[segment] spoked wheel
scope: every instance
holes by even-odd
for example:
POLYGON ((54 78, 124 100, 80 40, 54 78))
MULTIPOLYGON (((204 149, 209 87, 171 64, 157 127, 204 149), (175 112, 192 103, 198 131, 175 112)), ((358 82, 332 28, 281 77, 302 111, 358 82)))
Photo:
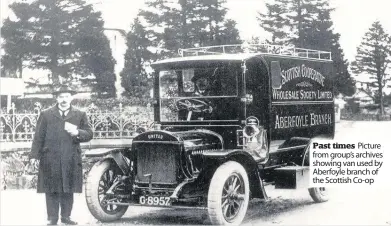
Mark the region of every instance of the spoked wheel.
POLYGON ((216 171, 213 177, 209 188, 208 199, 208 213, 212 224, 223 225, 239 225, 243 221, 248 207, 249 199, 249 183, 247 174, 243 166, 236 162, 230 161, 220 166, 216 171))
POLYGON ((318 203, 323 202, 324 202, 328 201, 328 197, 326 189, 327 188, 321 187, 317 188, 309 188, 309 193, 313 200, 318 203))
POLYGON ((118 167, 109 160, 106 160, 93 166, 88 175, 85 191, 87 205, 92 215, 97 219, 103 222, 113 221, 121 218, 125 213, 129 206, 121 206, 108 203, 111 202, 117 202, 119 201, 113 194, 105 194, 115 182, 120 171, 119 171, 118 167))
POLYGON ((235 173, 228 178, 223 188, 222 199, 222 211, 225 219, 230 222, 235 219, 235 218, 240 212, 240 210, 244 202, 244 184, 243 180, 239 175, 235 173))
MULTIPOLYGON (((325 187, 314 187, 308 189, 310 195, 313 200, 318 203, 328 201, 329 198, 325 187)), ((302 164, 304 166, 310 166, 310 152, 311 142, 306 148, 304 154, 304 156, 302 164)))

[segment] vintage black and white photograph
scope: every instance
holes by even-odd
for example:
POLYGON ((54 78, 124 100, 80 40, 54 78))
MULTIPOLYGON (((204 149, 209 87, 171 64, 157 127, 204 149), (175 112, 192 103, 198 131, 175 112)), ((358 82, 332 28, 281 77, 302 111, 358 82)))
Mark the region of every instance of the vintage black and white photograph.
POLYGON ((391 142, 388 131, 391 126, 391 1, 387 0, 1 0, 0 157, 0 225, 325 225, 391 225, 391 159, 391 142))

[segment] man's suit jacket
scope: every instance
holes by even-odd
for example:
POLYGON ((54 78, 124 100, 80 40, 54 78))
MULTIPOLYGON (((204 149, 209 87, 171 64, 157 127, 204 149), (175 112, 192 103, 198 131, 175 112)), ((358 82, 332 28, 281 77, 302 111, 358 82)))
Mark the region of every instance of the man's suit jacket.
POLYGON ((37 193, 52 192, 59 192, 82 193, 83 180, 81 150, 80 143, 90 141, 93 137, 93 132, 88 122, 88 118, 86 113, 72 107, 64 119, 61 117, 57 105, 49 109, 41 112, 37 122, 35 134, 32 145, 30 157, 40 160, 39 167, 37 193), (72 123, 78 127, 79 135, 76 137, 69 134, 64 128, 65 122, 72 123))

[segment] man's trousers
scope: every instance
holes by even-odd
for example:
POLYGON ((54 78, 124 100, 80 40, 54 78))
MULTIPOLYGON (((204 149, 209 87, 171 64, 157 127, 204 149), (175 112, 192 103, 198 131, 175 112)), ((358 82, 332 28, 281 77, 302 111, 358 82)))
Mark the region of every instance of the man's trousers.
POLYGON ((59 209, 61 206, 61 218, 70 218, 71 212, 72 212, 73 202, 73 193, 46 193, 46 204, 47 210, 48 220, 57 221, 59 217, 59 209))

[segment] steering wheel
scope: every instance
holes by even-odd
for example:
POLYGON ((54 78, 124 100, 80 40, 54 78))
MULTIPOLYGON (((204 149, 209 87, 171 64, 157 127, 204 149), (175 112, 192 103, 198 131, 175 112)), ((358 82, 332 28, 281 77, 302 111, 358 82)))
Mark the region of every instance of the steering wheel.
POLYGON ((178 110, 187 110, 193 112, 202 112, 211 113, 213 109, 209 104, 204 101, 197 99, 189 99, 185 98, 187 99, 180 99, 175 102, 175 105, 178 110))
POLYGON ((187 121, 190 121, 192 116, 192 113, 195 112, 199 113, 203 112, 210 113, 213 111, 212 105, 211 107, 209 104, 204 101, 197 99, 180 99, 175 102, 175 106, 178 111, 181 110, 188 110, 187 121))

